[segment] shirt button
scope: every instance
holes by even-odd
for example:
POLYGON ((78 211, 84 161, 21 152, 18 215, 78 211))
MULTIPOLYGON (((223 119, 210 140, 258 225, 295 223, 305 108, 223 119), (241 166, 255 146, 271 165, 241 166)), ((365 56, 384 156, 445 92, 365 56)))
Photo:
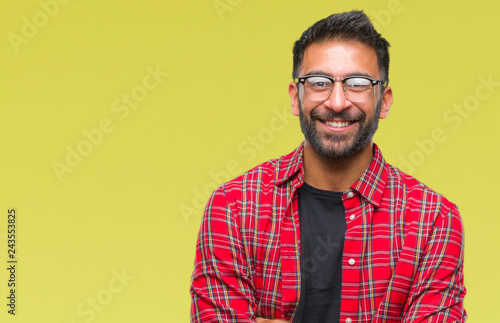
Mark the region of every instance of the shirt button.
POLYGON ((354 214, 349 217, 350 220, 354 220, 355 216, 354 214))
POLYGON ((347 194, 348 199, 349 198, 352 198, 354 195, 355 194, 351 191, 350 190, 347 194))
POLYGON ((351 323, 352 321, 352 319, 350 318, 348 318, 344 321, 347 323, 351 323))
POLYGON ((350 258, 348 262, 351 266, 355 264, 355 260, 352 258, 351 259, 350 258))

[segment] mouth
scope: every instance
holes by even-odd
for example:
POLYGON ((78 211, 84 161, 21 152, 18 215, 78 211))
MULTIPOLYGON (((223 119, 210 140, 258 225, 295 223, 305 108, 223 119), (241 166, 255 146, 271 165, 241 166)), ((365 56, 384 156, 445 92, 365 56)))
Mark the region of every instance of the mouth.
POLYGON ((316 122, 316 125, 324 129, 322 130, 331 133, 346 134, 362 126, 364 118, 364 114, 360 111, 359 112, 355 111, 350 113, 348 111, 344 110, 336 114, 334 111, 322 111, 315 109, 311 112, 310 120, 316 122))
POLYGON ((348 127, 354 123, 356 121, 320 121, 329 127, 332 128, 344 128, 348 127))
POLYGON ((350 131, 358 121, 356 120, 348 120, 342 119, 344 120, 336 119, 338 120, 333 120, 329 119, 331 120, 318 120, 319 122, 323 124, 326 130, 333 132, 342 132, 350 131))

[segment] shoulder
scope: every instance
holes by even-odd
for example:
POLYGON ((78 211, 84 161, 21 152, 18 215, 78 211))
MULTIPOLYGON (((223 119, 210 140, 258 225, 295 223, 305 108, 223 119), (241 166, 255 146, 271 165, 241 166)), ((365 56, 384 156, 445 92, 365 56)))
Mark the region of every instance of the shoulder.
MULTIPOLYGON (((271 194, 274 190, 275 186, 280 184, 292 178, 302 168, 302 157, 303 145, 300 145, 298 148, 286 155, 266 161, 245 172, 229 181, 222 184, 216 189, 212 195, 224 195, 228 202, 233 201, 241 201, 246 196, 264 195, 271 194)), ((253 197, 246 200, 256 200, 253 197)))
POLYGON ((295 174, 301 170, 302 166, 303 143, 300 146, 288 154, 262 163, 247 171, 233 179, 223 184, 219 187, 227 192, 231 192, 243 190, 262 190, 282 183, 292 178, 295 174))
POLYGON ((386 163, 386 169, 388 173, 387 184, 387 188, 394 193, 392 198, 401 200, 404 204, 404 209, 409 212, 417 213, 421 216, 430 217, 426 220, 432 221, 436 220, 439 215, 444 216, 459 217, 458 206, 450 201, 444 196, 431 188, 412 176, 405 173, 396 167, 386 163))
POLYGON ((262 163, 249 170, 245 172, 233 179, 223 184, 226 189, 240 188, 242 185, 246 185, 254 183, 270 182, 274 181, 277 165, 280 159, 281 158, 275 158, 262 163))
POLYGON ((276 165, 279 159, 272 159, 258 165, 227 182, 223 183, 214 193, 223 193, 230 200, 240 200, 242 195, 249 192, 261 192, 264 187, 274 186, 274 181, 276 169, 276 165))

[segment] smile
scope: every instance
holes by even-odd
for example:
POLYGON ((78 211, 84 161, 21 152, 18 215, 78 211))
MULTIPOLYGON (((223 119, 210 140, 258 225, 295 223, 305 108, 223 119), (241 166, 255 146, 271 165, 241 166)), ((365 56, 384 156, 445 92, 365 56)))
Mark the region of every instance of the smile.
POLYGON ((324 123, 328 126, 334 128, 343 128, 347 127, 352 124, 352 122, 344 121, 340 122, 336 121, 325 121, 322 123, 324 123))

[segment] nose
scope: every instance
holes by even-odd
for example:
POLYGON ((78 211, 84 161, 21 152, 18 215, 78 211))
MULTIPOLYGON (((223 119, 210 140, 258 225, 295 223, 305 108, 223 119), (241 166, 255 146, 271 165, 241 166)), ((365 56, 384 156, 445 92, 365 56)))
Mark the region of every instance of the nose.
POLYGON ((344 94, 343 83, 340 81, 335 81, 333 85, 333 87, 332 92, 330 96, 324 103, 326 107, 336 112, 339 112, 346 108, 350 106, 351 103, 346 98, 344 94))

